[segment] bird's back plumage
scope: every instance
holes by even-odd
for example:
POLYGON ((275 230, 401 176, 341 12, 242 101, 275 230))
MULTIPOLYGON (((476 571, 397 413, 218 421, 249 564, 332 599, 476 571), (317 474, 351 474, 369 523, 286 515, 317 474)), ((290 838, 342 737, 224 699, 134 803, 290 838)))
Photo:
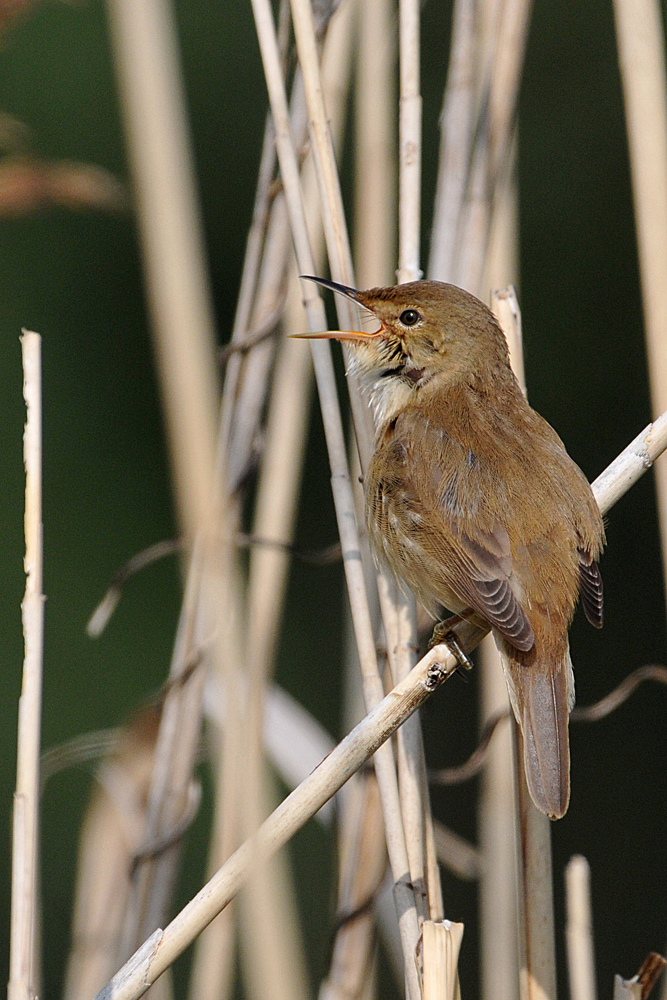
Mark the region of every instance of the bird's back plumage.
POLYGON ((528 406, 510 371, 504 385, 495 387, 492 407, 474 380, 442 389, 435 379, 382 430, 366 479, 368 527, 374 547, 434 615, 441 604, 455 612, 472 611, 493 628, 509 687, 513 710, 523 732, 526 773, 533 800, 551 817, 563 816, 569 800, 568 718, 575 696, 567 633, 583 578, 589 618, 602 609, 596 561, 603 541, 602 522, 589 485, 548 423, 528 406))

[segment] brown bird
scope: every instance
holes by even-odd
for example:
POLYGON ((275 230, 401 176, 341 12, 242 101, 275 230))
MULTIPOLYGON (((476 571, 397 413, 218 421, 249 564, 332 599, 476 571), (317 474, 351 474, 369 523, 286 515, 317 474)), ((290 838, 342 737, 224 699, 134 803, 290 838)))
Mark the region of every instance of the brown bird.
MULTIPOLYGON (((376 422, 375 450, 364 480, 368 531, 376 556, 413 590, 419 601, 437 619, 441 606, 492 629, 500 653, 514 713, 523 735, 525 773, 535 806, 554 820, 566 813, 570 795, 568 723, 574 700, 574 681, 567 633, 579 594, 588 620, 599 629, 603 620, 602 582, 597 563, 605 541, 602 519, 589 484, 552 427, 528 405, 512 371, 505 336, 491 311, 472 295, 452 285, 429 280, 361 291, 314 277, 310 279, 364 305, 381 324, 377 332, 331 331, 317 336, 346 340, 351 348, 351 368, 369 395, 376 422)), ((446 622, 433 632, 436 640, 447 636, 446 622)))

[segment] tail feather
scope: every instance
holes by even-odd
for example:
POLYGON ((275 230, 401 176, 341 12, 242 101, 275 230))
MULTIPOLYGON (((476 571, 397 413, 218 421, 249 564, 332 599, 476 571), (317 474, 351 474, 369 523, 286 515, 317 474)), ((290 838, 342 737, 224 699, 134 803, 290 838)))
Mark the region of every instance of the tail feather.
POLYGON ((569 715, 574 699, 573 673, 568 648, 558 662, 526 664, 505 647, 500 653, 508 683, 513 710, 523 736, 524 766, 529 792, 537 808, 552 819, 561 818, 567 810, 570 796, 570 762, 568 729, 569 715))

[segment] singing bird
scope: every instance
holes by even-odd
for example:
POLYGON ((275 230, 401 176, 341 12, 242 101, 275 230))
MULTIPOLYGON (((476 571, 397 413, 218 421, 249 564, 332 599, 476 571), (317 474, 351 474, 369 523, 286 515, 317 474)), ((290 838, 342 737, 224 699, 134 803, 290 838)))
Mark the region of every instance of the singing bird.
MULTIPOLYGON (((376 425, 375 450, 364 478, 367 526, 373 551, 414 593, 426 610, 437 619, 442 608, 491 628, 502 661, 513 711, 522 733, 527 784, 535 806, 552 819, 564 816, 570 796, 569 715, 574 703, 574 681, 567 634, 580 593, 587 620, 600 629, 603 622, 603 589, 597 562, 605 541, 602 518, 588 482, 551 426, 528 404, 511 369, 506 339, 492 312, 478 299, 458 287, 432 280, 361 291, 313 276, 313 280, 354 300, 371 312, 381 327, 374 332, 332 331, 317 335, 347 341, 351 349, 350 367, 370 397, 376 425)), ((436 638, 446 636, 446 624, 435 630, 436 638)))

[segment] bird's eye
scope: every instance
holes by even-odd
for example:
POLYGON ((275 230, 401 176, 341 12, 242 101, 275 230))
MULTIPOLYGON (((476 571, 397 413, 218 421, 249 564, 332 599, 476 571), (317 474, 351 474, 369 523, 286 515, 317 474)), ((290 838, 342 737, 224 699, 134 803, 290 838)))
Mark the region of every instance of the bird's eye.
POLYGON ((420 321, 422 317, 415 309, 407 309, 402 312, 398 320, 405 326, 411 327, 420 321))

